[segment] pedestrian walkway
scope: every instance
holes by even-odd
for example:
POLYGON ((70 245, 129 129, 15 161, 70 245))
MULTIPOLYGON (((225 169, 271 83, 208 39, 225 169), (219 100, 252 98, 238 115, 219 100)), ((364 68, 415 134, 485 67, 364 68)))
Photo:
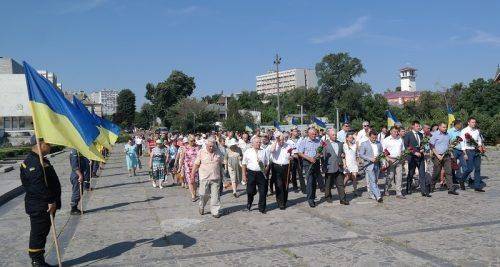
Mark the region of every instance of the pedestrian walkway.
MULTIPOLYGON (((61 228, 60 241, 63 247, 63 261, 66 266, 186 266, 205 265, 218 266, 245 265, 284 266, 350 265, 363 266, 390 265, 395 266, 446 265, 500 265, 500 184, 498 176, 500 151, 490 151, 489 160, 483 162, 483 174, 488 185, 484 194, 459 191, 460 196, 449 196, 446 191, 434 193, 432 198, 423 198, 413 194, 405 200, 397 199, 393 196, 385 199, 383 205, 362 197, 352 200, 352 187, 347 191, 352 204, 347 206, 319 201, 319 205, 313 209, 308 206, 303 195, 299 193, 291 193, 289 207, 285 210, 278 210, 274 196, 268 196, 268 214, 262 214, 257 211, 245 212, 246 195, 236 198, 227 192, 221 199, 225 215, 217 220, 209 215, 199 216, 197 205, 191 202, 188 191, 179 187, 169 186, 163 189, 153 188, 148 180, 147 172, 142 169, 137 177, 128 177, 122 153, 122 146, 116 146, 100 178, 95 179, 96 189, 87 195, 84 217, 74 216, 61 228)), ((4 243, 14 242, 15 246, 0 249, 6 257, 0 258, 0 266, 25 266, 28 261, 25 249, 28 238, 28 217, 19 211, 22 201, 14 199, 19 203, 8 212, 0 208, 0 232, 4 243), (9 232, 11 226, 16 232, 9 232)), ((60 175, 63 185, 63 210, 57 218, 59 226, 69 211, 68 179, 69 171, 60 175)), ((49 260, 55 264, 55 254, 52 249, 49 253, 49 260)))

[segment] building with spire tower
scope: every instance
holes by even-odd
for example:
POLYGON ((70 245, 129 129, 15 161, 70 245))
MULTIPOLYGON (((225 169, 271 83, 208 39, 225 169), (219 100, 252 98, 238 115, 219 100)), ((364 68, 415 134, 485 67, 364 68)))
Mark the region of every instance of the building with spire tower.
POLYGON ((420 92, 417 91, 416 82, 416 73, 417 69, 410 67, 405 67, 399 70, 400 82, 400 90, 393 92, 386 92, 384 95, 390 105, 401 106, 405 103, 409 101, 416 101, 420 96, 420 92))

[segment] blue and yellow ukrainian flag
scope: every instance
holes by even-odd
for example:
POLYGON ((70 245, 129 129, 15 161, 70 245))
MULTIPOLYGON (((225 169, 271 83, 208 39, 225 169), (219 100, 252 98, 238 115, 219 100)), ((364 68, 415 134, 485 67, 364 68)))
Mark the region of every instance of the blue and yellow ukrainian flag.
POLYGON ((448 128, 449 130, 452 126, 453 128, 453 124, 455 120, 455 119, 452 108, 450 107, 449 106, 447 110, 448 114, 448 128))
POLYGON ((316 127, 323 129, 326 129, 326 123, 319 119, 315 117, 312 117, 313 124, 317 126, 316 127))
POLYGON ((277 130, 281 131, 281 127, 279 122, 275 120, 274 119, 273 124, 276 129, 277 130))
POLYGON ((92 114, 100 126, 104 131, 104 132, 108 137, 108 139, 111 145, 115 144, 118 138, 121 131, 121 128, 107 119, 101 117, 94 113, 92 113, 92 114))
POLYGON ((388 110, 386 110, 387 120, 387 125, 389 128, 393 126, 397 123, 399 123, 399 122, 395 116, 388 110))
POLYGON ((299 118, 295 117, 292 117, 291 123, 293 124, 291 125, 299 125, 300 123, 299 118))
MULTIPOLYGON (((75 96, 73 96, 73 100, 72 100, 75 107, 81 111, 85 116, 87 121, 93 122, 95 126, 99 129, 99 134, 94 142, 108 149, 111 149, 111 145, 108 136, 103 128, 99 125, 97 121, 94 117, 81 101, 75 96)), ((96 149, 99 150, 99 146, 96 146, 96 149)))
POLYGON ((29 98, 29 103, 32 115, 35 133, 38 138, 42 138, 48 143, 61 145, 73 148, 79 151, 82 155, 91 160, 104 161, 103 156, 99 153, 95 147, 94 142, 99 134, 99 130, 92 122, 87 120, 84 114, 69 102, 61 91, 55 88, 53 84, 39 74, 29 65, 25 62, 23 62, 27 85, 29 98))

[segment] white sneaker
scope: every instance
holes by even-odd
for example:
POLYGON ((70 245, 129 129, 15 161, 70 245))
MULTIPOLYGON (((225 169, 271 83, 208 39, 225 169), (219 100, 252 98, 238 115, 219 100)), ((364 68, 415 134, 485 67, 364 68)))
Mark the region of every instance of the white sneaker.
POLYGON ((162 189, 163 189, 162 182, 161 180, 159 183, 159 188, 162 189))
POLYGON ((152 183, 154 188, 158 187, 157 186, 155 182, 153 181, 152 183))

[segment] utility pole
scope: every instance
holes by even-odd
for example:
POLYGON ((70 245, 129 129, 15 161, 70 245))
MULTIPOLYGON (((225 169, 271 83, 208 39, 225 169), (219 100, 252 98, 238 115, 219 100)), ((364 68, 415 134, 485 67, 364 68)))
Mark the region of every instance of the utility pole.
POLYGON ((336 124, 337 128, 336 130, 339 131, 340 126, 339 119, 339 110, 340 109, 336 108, 336 116, 337 126, 336 124))
POLYGON ((275 58, 274 63, 276 66, 276 75, 277 93, 277 118, 278 124, 280 121, 280 99, 279 82, 279 64, 281 63, 281 59, 277 53, 275 58))
POLYGON ((301 125, 303 125, 303 105, 298 105, 297 103, 297 106, 300 106, 300 111, 301 121, 301 125))

